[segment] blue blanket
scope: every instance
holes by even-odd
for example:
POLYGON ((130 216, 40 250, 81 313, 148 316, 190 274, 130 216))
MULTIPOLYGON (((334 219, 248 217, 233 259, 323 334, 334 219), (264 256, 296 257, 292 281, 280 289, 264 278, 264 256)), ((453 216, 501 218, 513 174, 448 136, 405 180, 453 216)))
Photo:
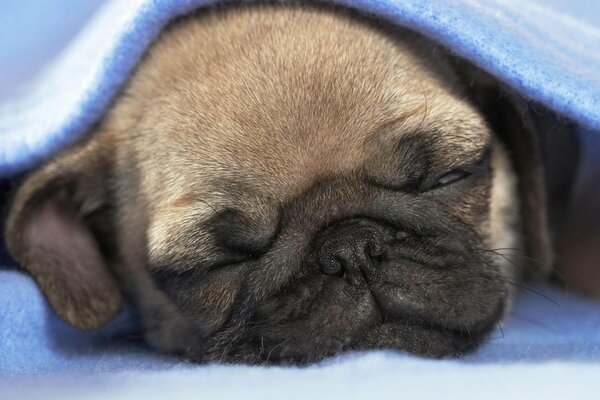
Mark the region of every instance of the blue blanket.
MULTIPOLYGON (((461 361, 429 361, 394 352, 377 352, 343 355, 309 368, 259 368, 220 366, 192 366, 171 357, 154 354, 140 343, 135 316, 127 310, 106 329, 94 334, 80 332, 66 326, 54 315, 30 279, 14 268, 0 251, 0 285, 0 398, 29 397, 94 398, 162 398, 173 395, 216 398, 226 398, 235 395, 251 398, 278 397, 285 389, 291 399, 312 396, 337 398, 377 396, 383 398, 445 396, 452 398, 469 392, 474 396, 501 398, 533 390, 539 398, 594 397, 600 370, 600 305, 549 286, 537 287, 522 295, 516 310, 481 350, 461 361), (32 375, 44 375, 35 386, 30 385, 32 375)), ((0 15, 0 179, 0 193, 10 178, 37 164, 81 135, 99 118, 149 44, 171 19, 208 4, 211 0, 41 0, 34 2, 3 0, 0 15)), ((600 4, 593 0, 336 0, 341 4, 352 6, 422 32, 484 68, 519 91, 524 97, 533 99, 580 124, 588 138, 600 131, 600 4)))

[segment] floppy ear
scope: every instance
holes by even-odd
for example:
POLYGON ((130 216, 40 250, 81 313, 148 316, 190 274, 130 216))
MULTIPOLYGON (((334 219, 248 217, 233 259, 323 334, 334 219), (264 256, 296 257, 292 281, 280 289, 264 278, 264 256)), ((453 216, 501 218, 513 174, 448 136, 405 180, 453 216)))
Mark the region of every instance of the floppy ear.
POLYGON ((56 312, 68 323, 78 328, 89 329, 98 329, 118 312, 122 304, 122 295, 116 280, 112 275, 103 251, 103 244, 97 240, 97 230, 109 220, 104 220, 107 204, 108 181, 111 168, 108 151, 93 141, 81 147, 77 147, 60 155, 27 178, 13 200, 6 223, 5 236, 8 251, 33 277, 56 312))
POLYGON ((521 230, 521 238, 527 258, 519 259, 522 265, 528 265, 523 271, 524 278, 538 278, 547 276, 553 267, 553 252, 550 237, 550 227, 548 215, 546 188, 539 137, 536 132, 534 121, 530 117, 526 104, 519 101, 514 97, 504 93, 494 95, 495 100, 491 106, 494 110, 488 114, 492 128, 507 148, 515 171, 517 175, 517 183, 520 205, 521 230))
POLYGON ((562 121, 556 115, 534 103, 526 101, 506 88, 501 87, 495 79, 473 66, 461 61, 455 61, 459 66, 457 70, 475 106, 479 108, 486 117, 492 129, 508 150, 518 179, 522 238, 526 256, 519 260, 527 266, 523 271, 523 279, 546 277, 554 267, 555 243, 560 236, 572 187, 577 169, 579 144, 573 128, 567 121, 562 121))
POLYGON ((565 240, 568 214, 573 195, 580 159, 580 142, 574 125, 569 121, 565 120, 548 110, 544 110, 533 104, 528 104, 512 96, 504 95, 510 100, 507 111, 503 116, 505 123, 509 124, 504 131, 504 139, 511 150, 516 170, 519 175, 519 186, 524 232, 525 247, 531 260, 529 269, 525 271, 525 278, 546 277, 552 270, 556 271, 557 255, 560 243, 565 240))

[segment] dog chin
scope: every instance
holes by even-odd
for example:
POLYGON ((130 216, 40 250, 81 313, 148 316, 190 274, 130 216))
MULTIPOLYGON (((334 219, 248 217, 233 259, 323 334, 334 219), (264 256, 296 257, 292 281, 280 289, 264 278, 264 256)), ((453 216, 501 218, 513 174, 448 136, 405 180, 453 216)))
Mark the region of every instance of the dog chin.
POLYGON ((188 350, 187 357, 193 361, 263 364, 304 364, 318 361, 345 351, 358 351, 378 349, 390 349, 403 351, 411 354, 433 358, 450 358, 459 357, 476 349, 494 329, 504 314, 504 300, 499 298, 495 309, 472 326, 457 327, 445 325, 441 322, 410 315, 387 316, 377 305, 375 298, 366 290, 356 290, 341 282, 321 282, 322 293, 329 293, 333 303, 323 307, 315 306, 316 300, 308 297, 301 308, 298 304, 287 306, 290 295, 305 296, 308 291, 303 284, 283 291, 285 295, 271 300, 257 310, 255 319, 239 327, 234 339, 225 345, 217 346, 210 339, 208 345, 188 350), (278 318, 275 323, 270 312, 291 307, 289 319, 278 318), (354 300, 353 308, 348 304, 354 300))
POLYGON ((434 246, 429 238, 413 238, 400 231, 366 221, 350 221, 319 236, 312 256, 307 260, 303 273, 276 293, 254 306, 250 317, 243 323, 227 326, 207 341, 207 345, 189 349, 187 356, 195 361, 210 362, 300 364, 317 361, 345 350, 395 349, 418 355, 437 358, 460 356, 476 348, 496 326, 504 314, 508 292, 497 275, 498 270, 490 266, 487 260, 475 256, 459 241, 436 238, 434 246), (360 258, 346 259, 338 253, 346 247, 336 242, 336 257, 327 257, 327 244, 343 237, 354 243, 363 243, 363 253, 354 250, 348 254, 363 254, 360 258), (430 249, 427 256, 410 250, 424 246, 430 249))

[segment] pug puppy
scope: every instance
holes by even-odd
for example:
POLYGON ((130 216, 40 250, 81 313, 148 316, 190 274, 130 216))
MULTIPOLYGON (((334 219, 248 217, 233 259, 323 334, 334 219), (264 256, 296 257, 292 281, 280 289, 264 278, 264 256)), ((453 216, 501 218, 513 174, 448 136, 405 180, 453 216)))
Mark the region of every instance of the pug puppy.
MULTIPOLYGON (((509 310, 516 291, 528 279, 547 275, 552 263, 552 241, 543 166, 544 161, 538 121, 491 80, 418 35, 338 9, 312 6, 266 5, 216 9, 182 19, 163 31, 95 131, 30 174, 15 195, 4 232, 10 254, 32 275, 57 313, 75 328, 98 329, 120 310, 125 292, 141 313, 148 342, 161 351, 178 352, 197 362, 312 362, 345 350, 391 348, 431 357, 459 356, 477 347, 509 310)), ((555 136, 571 143, 568 127, 552 125, 555 136)))

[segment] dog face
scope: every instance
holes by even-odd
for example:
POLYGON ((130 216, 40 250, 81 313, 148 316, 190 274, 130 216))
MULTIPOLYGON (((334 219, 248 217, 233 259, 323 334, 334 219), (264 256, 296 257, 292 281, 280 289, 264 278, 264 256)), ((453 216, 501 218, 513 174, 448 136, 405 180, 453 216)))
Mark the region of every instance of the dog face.
MULTIPOLYGON (((416 35, 402 31, 388 32, 354 17, 325 9, 270 6, 228 10, 180 21, 161 35, 92 137, 64 151, 29 177, 16 194, 5 231, 10 252, 33 275, 57 312, 75 327, 96 328, 113 316, 121 306, 121 288, 134 300, 143 318, 149 342, 160 349, 183 352, 193 360, 257 362, 312 361, 348 349, 392 348, 435 357, 460 354, 473 348, 493 329, 510 305, 514 286, 528 268, 497 249, 547 254, 543 210, 531 214, 524 226, 520 219, 532 205, 542 208, 534 169, 513 162, 508 155, 509 141, 501 138, 481 112, 474 107, 444 53, 416 35), (527 198, 522 197, 517 177, 526 176, 527 198)), ((535 164, 535 152, 531 147, 525 156, 535 164)))

